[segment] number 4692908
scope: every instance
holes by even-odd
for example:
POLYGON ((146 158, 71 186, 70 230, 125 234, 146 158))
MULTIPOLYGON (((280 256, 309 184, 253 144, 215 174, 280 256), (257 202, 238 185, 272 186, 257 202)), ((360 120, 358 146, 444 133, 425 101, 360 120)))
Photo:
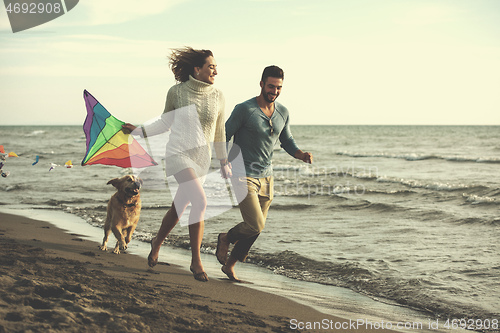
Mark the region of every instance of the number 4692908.
POLYGON ((451 319, 453 320, 448 319, 444 324, 444 328, 449 329, 459 329, 459 328, 472 330, 485 329, 499 329, 499 320, 495 319, 489 320, 491 319, 451 319))
POLYGON ((11 14, 12 13, 17 14, 21 13, 26 14, 33 14, 54 13, 59 14, 62 10, 60 3, 51 4, 53 3, 9 3, 6 8, 7 13, 11 14))

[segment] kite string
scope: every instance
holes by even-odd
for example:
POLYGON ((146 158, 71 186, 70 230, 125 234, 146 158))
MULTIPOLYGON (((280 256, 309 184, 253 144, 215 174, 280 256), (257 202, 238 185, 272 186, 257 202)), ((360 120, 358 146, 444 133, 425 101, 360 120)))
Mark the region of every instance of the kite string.
MULTIPOLYGON (((144 137, 144 139, 146 143, 147 151, 150 156, 155 156, 152 153, 152 152, 149 142, 148 138, 145 134, 144 137)), ((142 127, 142 131, 144 134, 144 127, 140 126, 142 127)))

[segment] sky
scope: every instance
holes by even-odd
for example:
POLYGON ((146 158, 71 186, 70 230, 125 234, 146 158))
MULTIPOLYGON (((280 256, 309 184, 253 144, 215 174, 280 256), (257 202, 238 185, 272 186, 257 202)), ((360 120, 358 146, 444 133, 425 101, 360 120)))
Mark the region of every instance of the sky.
POLYGON ((235 105, 259 94, 261 72, 267 65, 278 65, 286 72, 283 89, 278 100, 290 110, 292 124, 367 125, 500 125, 500 0, 232 0, 81 0, 73 9, 57 19, 24 31, 13 33, 4 6, 0 3, 0 125, 82 125, 86 115, 83 93, 85 88, 118 119, 140 125, 163 113, 167 90, 176 83, 168 66, 168 55, 171 49, 186 46, 212 50, 219 67, 215 85, 225 94, 227 118, 235 105))

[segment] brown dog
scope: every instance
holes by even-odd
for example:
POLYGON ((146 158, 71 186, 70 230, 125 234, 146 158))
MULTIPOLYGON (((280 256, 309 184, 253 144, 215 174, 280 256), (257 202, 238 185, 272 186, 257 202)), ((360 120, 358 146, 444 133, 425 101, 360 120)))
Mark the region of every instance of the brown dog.
POLYGON ((118 241, 112 253, 118 254, 122 251, 126 250, 131 240, 133 232, 135 231, 140 215, 141 207, 140 193, 139 192, 142 185, 142 180, 133 175, 127 175, 120 178, 115 178, 106 183, 112 185, 118 190, 111 198, 108 203, 107 210, 107 215, 104 228, 104 238, 100 249, 106 252, 108 239, 112 231, 118 241))

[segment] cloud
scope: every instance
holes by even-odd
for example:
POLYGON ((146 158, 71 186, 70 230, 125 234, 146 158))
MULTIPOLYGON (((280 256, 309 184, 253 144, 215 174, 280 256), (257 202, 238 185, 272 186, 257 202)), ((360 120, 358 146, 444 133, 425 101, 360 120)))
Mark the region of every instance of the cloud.
POLYGON ((82 35, 65 36, 56 39, 39 35, 11 40, 6 47, 0 48, 0 59, 5 64, 0 69, 0 75, 13 77, 28 76, 51 77, 60 76, 87 77, 91 76, 100 77, 160 77, 165 75, 168 70, 166 57, 170 47, 177 44, 175 42, 148 40, 134 40, 126 38, 97 35, 82 35), (32 45, 37 45, 36 49, 32 45), (166 71, 158 70, 162 68, 166 71))
POLYGON ((113 24, 122 23, 161 13, 178 4, 187 1, 185 0, 149 0, 146 2, 138 0, 107 0, 103 1, 80 1, 77 9, 83 12, 89 21, 85 21, 85 25, 92 25, 113 24))
MULTIPOLYGON (((147 2, 136 0, 116 0, 94 1, 86 0, 79 2, 77 6, 65 15, 51 22, 50 26, 85 26, 123 23, 162 13, 176 5, 189 0, 148 0, 147 2)), ((3 5, 1 5, 0 14, 0 30, 6 30, 11 31, 9 20, 7 14, 3 5)))
POLYGON ((0 31, 7 31, 11 32, 12 31, 7 13, 4 5, 0 4, 0 31))
POLYGON ((465 11, 460 9, 456 7, 451 7, 439 4, 429 4, 410 9, 400 17, 395 20, 395 23, 403 25, 429 25, 436 24, 453 22, 458 20, 465 11))
MULTIPOLYGON (((190 0, 150 0, 146 2, 137 0, 113 0, 97 1, 85 0, 80 2, 71 11, 51 22, 45 27, 49 27, 90 26, 117 24, 124 23, 150 16, 159 14, 181 3, 190 0)), ((10 23, 4 6, 0 4, 0 31, 4 32, 11 31, 10 23)))

